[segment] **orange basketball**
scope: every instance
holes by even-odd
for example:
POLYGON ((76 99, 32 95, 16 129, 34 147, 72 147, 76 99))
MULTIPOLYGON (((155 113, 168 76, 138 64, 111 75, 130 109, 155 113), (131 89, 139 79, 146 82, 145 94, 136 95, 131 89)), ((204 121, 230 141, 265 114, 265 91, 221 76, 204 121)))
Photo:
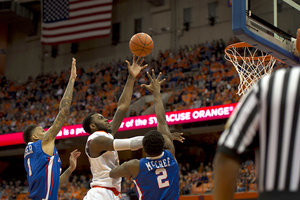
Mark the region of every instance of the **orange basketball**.
POLYGON ((129 47, 132 53, 138 56, 144 57, 150 54, 153 48, 153 41, 151 37, 148 34, 144 33, 138 33, 134 35, 133 35, 129 43, 129 47))

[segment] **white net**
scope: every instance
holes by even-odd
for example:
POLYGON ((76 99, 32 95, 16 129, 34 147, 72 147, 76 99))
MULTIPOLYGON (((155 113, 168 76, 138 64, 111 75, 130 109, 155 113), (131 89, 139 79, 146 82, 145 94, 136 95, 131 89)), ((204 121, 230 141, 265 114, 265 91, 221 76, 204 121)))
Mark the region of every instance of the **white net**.
POLYGON ((265 53, 260 50, 249 45, 245 43, 237 43, 238 45, 231 45, 225 49, 225 59, 233 63, 234 66, 239 75, 240 81, 237 94, 241 96, 250 88, 253 84, 264 76, 272 72, 273 71, 273 67, 276 62, 275 58, 265 53))

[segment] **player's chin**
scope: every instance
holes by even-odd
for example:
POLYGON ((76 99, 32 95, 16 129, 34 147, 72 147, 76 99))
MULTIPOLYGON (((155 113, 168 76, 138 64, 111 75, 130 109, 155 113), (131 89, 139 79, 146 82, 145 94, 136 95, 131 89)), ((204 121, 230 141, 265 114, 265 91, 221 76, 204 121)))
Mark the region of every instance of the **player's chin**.
POLYGON ((106 130, 107 133, 112 133, 112 129, 111 128, 107 128, 107 132, 106 130))

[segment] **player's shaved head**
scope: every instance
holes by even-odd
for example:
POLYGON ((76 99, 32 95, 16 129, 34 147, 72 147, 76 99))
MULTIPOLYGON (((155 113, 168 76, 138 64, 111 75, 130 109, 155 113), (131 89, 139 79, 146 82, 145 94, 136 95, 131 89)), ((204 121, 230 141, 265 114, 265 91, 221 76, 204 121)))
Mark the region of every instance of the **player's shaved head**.
POLYGON ((150 131, 144 135, 143 141, 143 145, 144 151, 148 154, 152 156, 160 155, 162 152, 164 148, 165 141, 163 135, 159 132, 155 130, 152 130, 150 131))
POLYGON ((36 125, 28 125, 23 132, 23 139, 26 145, 30 142, 32 142, 32 138, 33 130, 37 127, 39 126, 36 125))

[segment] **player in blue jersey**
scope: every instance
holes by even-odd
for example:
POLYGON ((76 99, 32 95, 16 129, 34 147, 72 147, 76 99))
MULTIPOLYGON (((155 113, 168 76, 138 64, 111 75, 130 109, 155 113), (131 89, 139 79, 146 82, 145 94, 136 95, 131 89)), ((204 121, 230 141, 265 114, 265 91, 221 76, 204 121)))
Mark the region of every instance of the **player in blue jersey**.
POLYGON ((147 155, 147 157, 139 160, 135 159, 126 162, 110 171, 110 177, 115 178, 127 176, 132 176, 135 184, 137 194, 140 200, 175 200, 179 199, 179 168, 175 156, 175 148, 173 142, 173 137, 166 122, 165 113, 160 92, 160 86, 163 81, 159 81, 161 74, 161 72, 156 80, 154 70, 152 70, 153 79, 147 71, 147 74, 150 80, 150 85, 141 85, 145 88, 152 92, 154 96, 155 110, 157 118, 157 127, 158 131, 153 130, 146 133, 143 139, 143 148, 147 155))
POLYGON ((65 92, 59 106, 59 112, 52 126, 51 126, 46 133, 43 128, 36 125, 31 125, 27 126, 23 133, 23 139, 27 146, 26 147, 24 157, 24 165, 27 172, 27 177, 29 184, 29 198, 34 199, 57 200, 59 185, 65 182, 72 172, 76 169, 77 159, 81 154, 76 150, 71 153, 70 160, 70 166, 60 177, 61 167, 61 162, 56 148, 55 147, 55 138, 61 129, 69 112, 71 104, 74 84, 76 77, 76 60, 73 58, 70 78, 65 92))

